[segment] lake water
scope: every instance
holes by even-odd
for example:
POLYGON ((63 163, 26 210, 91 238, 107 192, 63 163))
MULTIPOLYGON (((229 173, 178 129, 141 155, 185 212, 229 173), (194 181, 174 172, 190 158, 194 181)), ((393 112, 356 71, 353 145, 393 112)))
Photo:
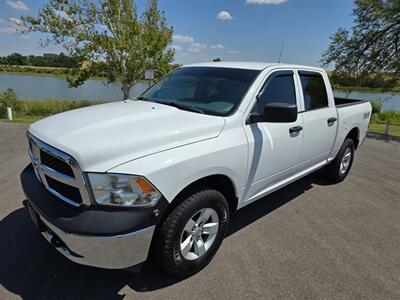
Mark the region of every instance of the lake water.
MULTIPOLYGON (((32 99, 59 99, 72 101, 75 100, 94 100, 115 101, 122 100, 122 93, 120 85, 116 83, 114 84, 106 85, 104 81, 98 80, 89 80, 79 87, 75 88, 69 88, 66 79, 63 77, 51 76, 40 76, 20 75, 0 73, 0 90, 4 90, 11 87, 16 93, 19 98, 32 99)), ((131 89, 130 96, 134 97, 138 95, 148 87, 148 83, 144 82, 140 82, 131 89)))
MULTIPOLYGON (((0 90, 4 90, 8 88, 14 89, 18 97, 29 99, 60 99, 72 101, 75 100, 92 100, 117 101, 122 99, 122 93, 119 84, 114 84, 106 85, 102 80, 87 80, 84 85, 77 88, 68 88, 65 78, 61 77, 33 76, 0 73, 0 90)), ((334 91, 335 96, 367 100, 374 100, 379 99, 383 101, 383 110, 395 110, 400 111, 400 93, 381 93, 359 92, 346 93, 341 91, 334 91)), ((148 83, 144 82, 140 82, 131 89, 130 97, 134 97, 138 95, 147 88, 148 83)))

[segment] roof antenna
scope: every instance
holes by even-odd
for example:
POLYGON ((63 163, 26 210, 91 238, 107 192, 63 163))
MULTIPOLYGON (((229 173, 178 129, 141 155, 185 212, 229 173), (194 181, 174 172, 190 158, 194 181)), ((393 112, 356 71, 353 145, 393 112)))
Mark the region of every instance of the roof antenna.
POLYGON ((284 41, 283 39, 281 48, 278 59, 278 63, 280 63, 282 54, 284 47, 284 41))

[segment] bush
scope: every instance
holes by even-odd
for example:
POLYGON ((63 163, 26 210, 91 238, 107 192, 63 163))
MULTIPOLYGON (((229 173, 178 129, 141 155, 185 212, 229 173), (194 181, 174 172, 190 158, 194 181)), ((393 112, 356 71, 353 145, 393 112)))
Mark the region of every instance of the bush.
POLYGON ((15 110, 18 106, 19 107, 17 96, 14 90, 12 89, 7 89, 6 91, 2 92, 0 92, 0 117, 3 118, 6 116, 6 108, 9 107, 10 107, 15 110))
POLYGON ((371 123, 380 124, 385 124, 388 122, 393 125, 400 126, 400 112, 391 110, 390 111, 386 111, 378 113, 373 114, 372 116, 371 123))
POLYGON ((372 114, 380 113, 382 109, 382 101, 380 100, 374 100, 370 101, 372 108, 372 114))
POLYGON ((88 101, 84 100, 78 101, 52 100, 24 100, 18 99, 16 93, 11 89, 1 92, 0 90, 0 118, 6 118, 6 108, 10 106, 13 110, 13 114, 17 117, 31 117, 38 116, 43 117, 66 111, 79 108, 86 107, 92 105, 99 104, 105 102, 95 101, 88 101))
POLYGON ((389 111, 387 111, 381 112, 378 116, 380 120, 386 123, 389 122, 393 125, 400 125, 400 112, 399 112, 391 110, 389 111))
POLYGON ((20 116, 47 116, 74 109, 80 108, 96 104, 103 103, 101 102, 77 101, 52 100, 51 100, 20 100, 19 110, 15 113, 20 116))

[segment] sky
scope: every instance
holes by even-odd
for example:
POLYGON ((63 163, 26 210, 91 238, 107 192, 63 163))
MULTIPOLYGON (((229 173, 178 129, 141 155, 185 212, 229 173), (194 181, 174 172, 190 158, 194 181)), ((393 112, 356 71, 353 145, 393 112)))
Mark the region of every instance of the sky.
MULTIPOLYGON (((283 44, 281 62, 319 66, 322 52, 326 50, 329 45, 329 37, 340 27, 350 28, 354 19, 351 15, 353 4, 353 0, 159 0, 159 8, 164 11, 168 24, 174 28, 174 41, 171 46, 175 48, 175 62, 182 64, 209 61, 217 57, 223 60, 277 62, 283 44)), ((2 56, 17 52, 27 55, 31 54, 38 55, 45 53, 57 53, 63 50, 62 47, 53 45, 45 47, 41 45, 40 40, 45 38, 44 34, 38 33, 31 33, 27 35, 22 35, 16 32, 15 28, 21 15, 35 15, 47 0, 0 0, 0 55, 2 56)), ((147 4, 146 0, 138 0, 137 4, 139 12, 143 11, 147 4)))

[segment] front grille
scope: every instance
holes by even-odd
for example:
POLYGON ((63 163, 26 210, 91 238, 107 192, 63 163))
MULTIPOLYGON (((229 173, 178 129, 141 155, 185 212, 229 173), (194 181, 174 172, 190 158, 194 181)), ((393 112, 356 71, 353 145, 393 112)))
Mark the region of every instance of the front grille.
POLYGON ((45 175, 47 183, 49 187, 50 188, 68 199, 72 199, 77 203, 81 204, 82 200, 79 189, 66 184, 60 182, 51 178, 52 177, 46 176, 45 175))
POLYGON ((37 176, 47 190, 56 196, 61 200, 69 204, 77 207, 81 205, 81 204, 90 205, 91 201, 87 188, 85 177, 76 161, 69 155, 45 143, 33 136, 28 131, 29 147, 29 154, 37 176))
POLYGON ((74 177, 74 174, 72 168, 65 162, 53 156, 42 150, 40 150, 40 153, 41 163, 46 166, 54 170, 71 177, 74 177))

